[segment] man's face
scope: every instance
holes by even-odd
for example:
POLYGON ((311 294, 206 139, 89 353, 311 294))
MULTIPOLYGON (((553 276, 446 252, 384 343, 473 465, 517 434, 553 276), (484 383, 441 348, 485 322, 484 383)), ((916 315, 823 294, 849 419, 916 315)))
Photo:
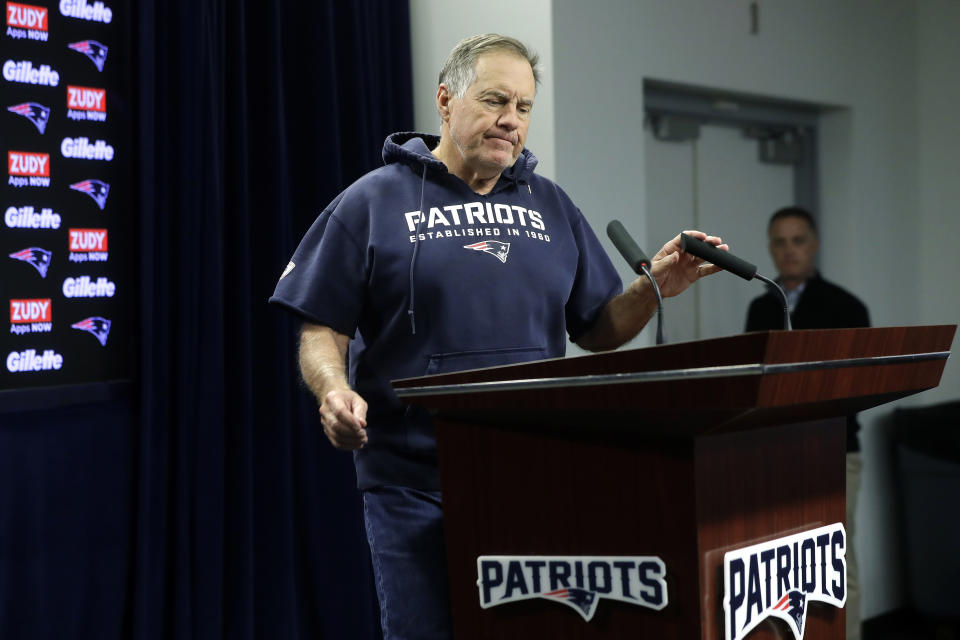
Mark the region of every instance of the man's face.
POLYGON ((507 53, 492 53, 481 56, 476 63, 477 79, 466 91, 462 98, 449 97, 445 120, 449 127, 450 137, 459 151, 463 167, 469 172, 484 174, 498 173, 513 165, 525 144, 536 87, 531 67, 524 58, 507 53))
POLYGON ((804 219, 797 217, 786 217, 775 221, 769 229, 769 248, 771 256, 782 279, 789 280, 805 280, 813 274, 815 268, 814 263, 818 248, 818 239, 810 226, 804 219))

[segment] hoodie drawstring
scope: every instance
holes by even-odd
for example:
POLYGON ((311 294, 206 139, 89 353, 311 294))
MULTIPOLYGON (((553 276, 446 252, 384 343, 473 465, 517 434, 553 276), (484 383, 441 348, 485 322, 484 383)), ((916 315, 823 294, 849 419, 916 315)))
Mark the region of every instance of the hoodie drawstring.
POLYGON ((421 189, 420 204, 419 208, 420 214, 417 224, 414 246, 411 258, 409 272, 409 304, 407 312, 410 320, 412 335, 416 335, 415 316, 414 308, 415 304, 415 295, 414 272, 419 246, 419 238, 421 225, 425 216, 423 209, 425 184, 427 171, 427 165, 424 161, 422 164, 423 169, 421 185, 421 189))

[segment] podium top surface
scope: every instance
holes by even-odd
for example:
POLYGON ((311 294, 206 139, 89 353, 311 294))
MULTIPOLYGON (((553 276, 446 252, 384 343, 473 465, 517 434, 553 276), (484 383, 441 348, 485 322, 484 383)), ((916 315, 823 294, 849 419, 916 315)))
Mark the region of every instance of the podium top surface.
POLYGON ((764 331, 713 339, 473 370, 393 381, 393 385, 400 399, 442 412, 530 412, 553 414, 588 411, 629 412, 642 410, 645 422, 688 423, 708 430, 712 426, 793 421, 846 415, 937 386, 948 356, 957 325, 824 330, 764 331))

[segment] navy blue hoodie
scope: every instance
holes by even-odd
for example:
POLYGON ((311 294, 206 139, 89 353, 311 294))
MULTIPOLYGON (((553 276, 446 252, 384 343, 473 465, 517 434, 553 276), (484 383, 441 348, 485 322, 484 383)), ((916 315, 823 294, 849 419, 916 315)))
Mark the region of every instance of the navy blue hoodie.
POLYGON ((350 385, 368 402, 368 445, 355 453, 359 488, 395 484, 422 489, 439 489, 435 442, 430 417, 424 409, 404 406, 393 393, 390 380, 564 356, 567 336, 574 340, 591 326, 606 303, 622 290, 620 278, 580 211, 554 182, 534 174, 537 158, 526 149, 486 196, 475 193, 430 152, 440 139, 417 133, 400 133, 389 136, 383 149, 384 166, 365 175, 340 194, 318 217, 296 250, 270 301, 291 309, 307 320, 352 337, 348 356, 350 385))

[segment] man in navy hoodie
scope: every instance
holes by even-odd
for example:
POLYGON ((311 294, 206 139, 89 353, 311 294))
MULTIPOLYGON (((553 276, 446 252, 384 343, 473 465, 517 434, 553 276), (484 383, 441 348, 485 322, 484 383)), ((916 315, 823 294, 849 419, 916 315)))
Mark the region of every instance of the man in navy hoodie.
MULTIPOLYGON (((389 382, 394 379, 563 356, 568 338, 591 352, 616 348, 638 334, 656 309, 656 298, 647 280, 637 279, 623 292, 620 278, 580 211, 555 183, 533 173, 538 159, 524 146, 539 78, 538 57, 513 38, 487 34, 465 39, 454 48, 441 71, 436 103, 442 121, 440 137, 415 133, 392 134, 383 145, 384 166, 362 177, 334 199, 309 229, 280 279, 272 300, 304 318, 299 355, 303 378, 317 398, 324 431, 335 447, 354 451, 385 639, 451 637, 435 440, 429 414, 399 402, 389 382)), ((677 295, 696 280, 718 269, 680 251, 679 235, 655 254, 652 270, 664 296, 677 295)), ((720 239, 695 231, 690 233, 726 250, 720 239)))

